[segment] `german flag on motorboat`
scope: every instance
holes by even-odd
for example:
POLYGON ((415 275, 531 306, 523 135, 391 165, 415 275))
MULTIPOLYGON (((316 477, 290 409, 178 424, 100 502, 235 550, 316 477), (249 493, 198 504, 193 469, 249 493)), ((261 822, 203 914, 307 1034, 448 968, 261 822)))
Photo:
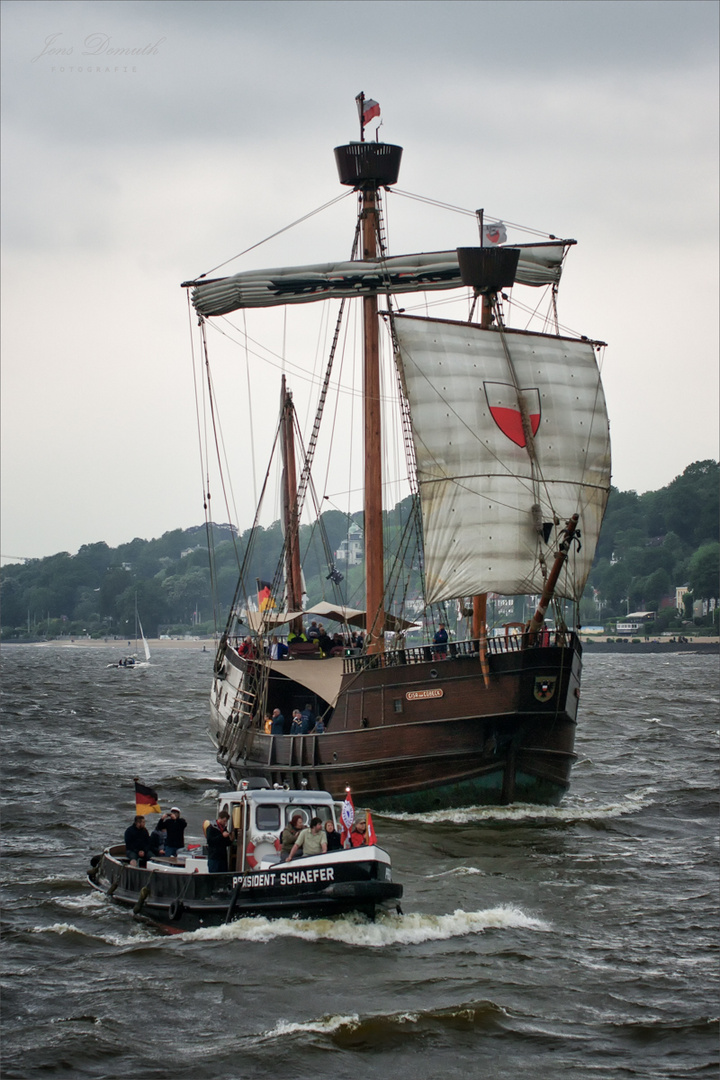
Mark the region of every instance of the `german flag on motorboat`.
POLYGON ((158 802, 158 793, 151 788, 140 783, 138 778, 134 778, 135 789, 136 815, 143 815, 149 813, 162 813, 161 808, 158 802))

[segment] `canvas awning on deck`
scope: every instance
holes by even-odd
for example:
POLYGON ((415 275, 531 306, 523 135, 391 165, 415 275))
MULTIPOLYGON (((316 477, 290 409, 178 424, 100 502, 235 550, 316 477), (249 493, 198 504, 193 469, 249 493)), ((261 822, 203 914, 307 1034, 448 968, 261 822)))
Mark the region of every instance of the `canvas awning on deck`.
POLYGON ((337 702, 343 673, 343 657, 331 657, 320 660, 310 660, 296 659, 270 662, 271 671, 298 683, 323 699, 334 709, 337 702))
MULTIPOLYGON (((277 611, 270 609, 262 611, 246 611, 244 620, 254 631, 267 633, 298 618, 306 619, 316 616, 320 619, 351 625, 362 629, 366 629, 366 611, 323 601, 304 611, 277 611)), ((411 628, 416 623, 385 612, 385 630, 397 632, 411 628)))

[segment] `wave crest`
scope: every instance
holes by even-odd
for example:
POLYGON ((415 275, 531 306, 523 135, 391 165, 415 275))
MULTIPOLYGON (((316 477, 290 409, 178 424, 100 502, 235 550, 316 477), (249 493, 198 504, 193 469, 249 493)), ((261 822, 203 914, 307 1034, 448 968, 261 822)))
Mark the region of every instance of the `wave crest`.
POLYGON ((284 937, 291 937, 309 941, 328 940, 360 947, 381 948, 398 944, 411 945, 480 933, 490 929, 525 929, 544 931, 549 929, 548 924, 512 906, 504 905, 472 913, 459 909, 451 914, 437 915, 414 913, 406 915, 387 914, 378 916, 376 922, 369 922, 358 914, 334 919, 320 919, 306 920, 286 918, 271 920, 264 917, 242 918, 224 926, 199 929, 181 936, 191 940, 240 940, 262 942, 284 937))

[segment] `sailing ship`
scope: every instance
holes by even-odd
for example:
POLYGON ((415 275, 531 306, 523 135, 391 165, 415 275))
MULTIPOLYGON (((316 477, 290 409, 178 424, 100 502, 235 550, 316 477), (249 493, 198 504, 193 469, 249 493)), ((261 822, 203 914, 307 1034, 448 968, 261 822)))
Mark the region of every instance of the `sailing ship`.
POLYGON ((384 201, 398 179, 402 147, 365 139, 365 125, 377 106, 359 94, 360 140, 334 149, 340 183, 358 194, 354 255, 346 262, 242 272, 228 277, 187 281, 206 349, 206 325, 234 310, 339 300, 340 311, 311 438, 298 455, 292 397, 283 380, 277 439, 283 462, 284 548, 272 582, 265 582, 261 604, 254 603, 246 558, 216 658, 211 693, 209 732, 229 781, 261 777, 274 785, 330 791, 338 797, 350 786, 357 802, 376 809, 414 811, 462 805, 559 802, 569 786, 580 692, 582 655, 577 616, 610 489, 609 429, 598 364, 604 343, 560 331, 555 300, 566 254, 575 241, 550 237, 508 245, 506 225, 478 213, 479 246, 392 257, 385 244, 384 201), (298 527, 309 489, 341 318, 352 302, 362 307, 365 603, 352 608, 340 588, 342 577, 328 549, 326 581, 335 594, 313 604, 305 598, 298 527), (406 456, 410 507, 395 554, 383 548, 383 425, 388 382, 380 383, 384 355, 394 367, 396 401, 406 456), (540 332, 511 327, 504 308, 515 285, 548 290, 550 321, 540 332), (397 306, 399 296, 456 289, 467 300, 469 316, 456 320, 412 314, 397 306), (322 649, 303 637, 310 619, 334 620, 347 634, 360 628, 363 648, 322 649), (304 706, 323 723, 294 736, 268 732, 262 720, 276 708, 286 717, 304 706), (529 598, 531 616, 488 629, 488 596, 529 598), (455 606, 467 629, 447 640, 437 626, 455 606), (413 609, 402 605, 412 575, 420 583, 413 609), (426 640, 411 643, 406 631, 417 626, 419 605, 426 640), (289 653, 280 656, 271 639, 288 633, 289 653), (413 554, 407 537, 418 537, 413 554))

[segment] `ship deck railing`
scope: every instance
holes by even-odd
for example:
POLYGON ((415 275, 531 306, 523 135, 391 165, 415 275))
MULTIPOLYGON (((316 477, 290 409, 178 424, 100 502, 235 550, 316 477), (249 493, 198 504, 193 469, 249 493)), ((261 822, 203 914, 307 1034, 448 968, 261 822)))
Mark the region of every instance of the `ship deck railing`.
MULTIPOLYGON (((442 662, 449 659, 468 658, 479 658, 479 639, 469 639, 441 644, 430 644, 408 648, 387 650, 383 653, 344 657, 343 674, 351 674, 366 670, 433 662, 442 662)), ((530 648, 565 647, 573 645, 576 635, 568 631, 553 631, 543 630, 538 633, 532 643, 527 633, 511 633, 501 637, 491 637, 486 640, 486 652, 488 656, 518 653, 530 648)))

